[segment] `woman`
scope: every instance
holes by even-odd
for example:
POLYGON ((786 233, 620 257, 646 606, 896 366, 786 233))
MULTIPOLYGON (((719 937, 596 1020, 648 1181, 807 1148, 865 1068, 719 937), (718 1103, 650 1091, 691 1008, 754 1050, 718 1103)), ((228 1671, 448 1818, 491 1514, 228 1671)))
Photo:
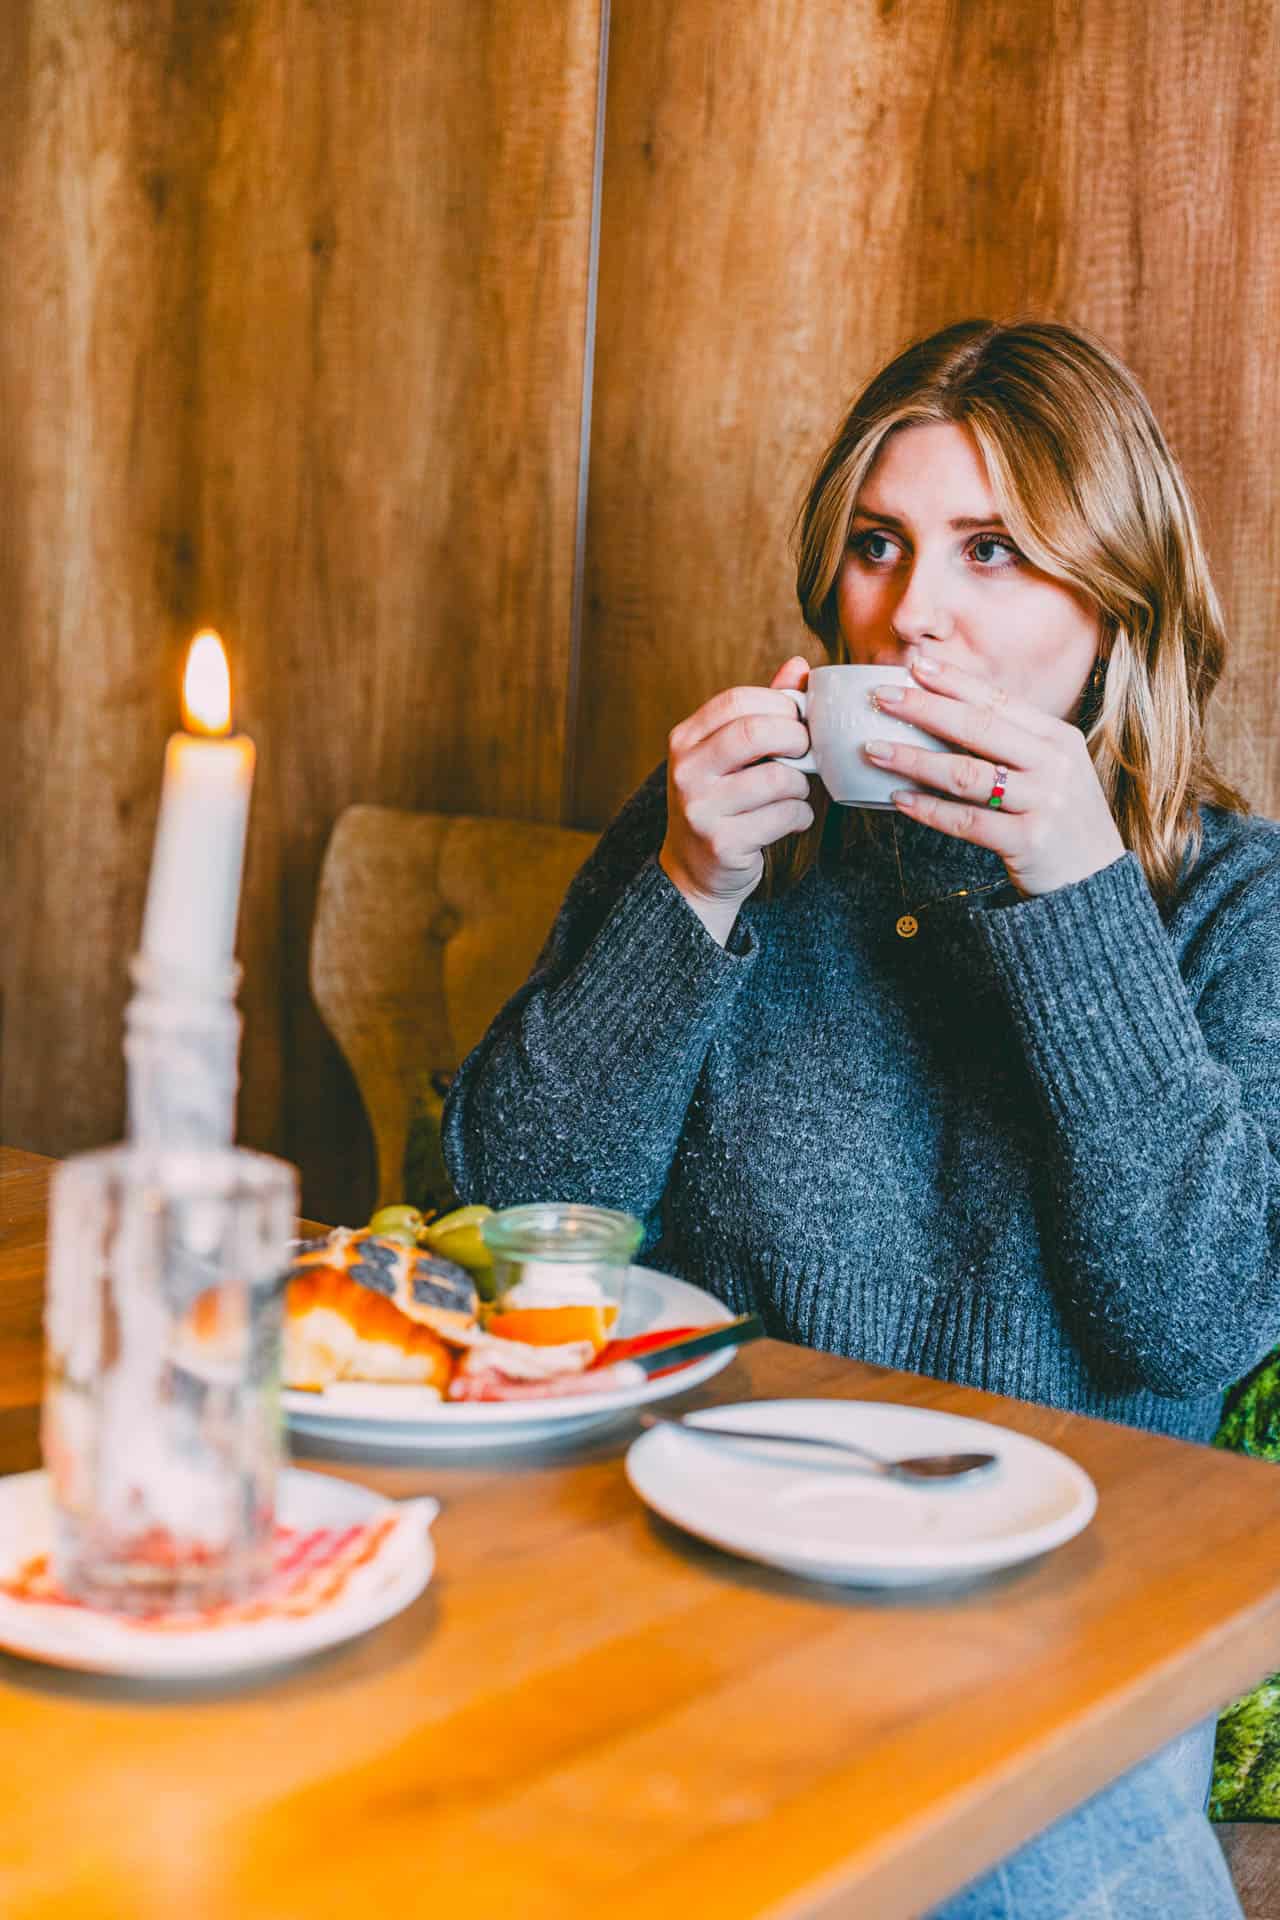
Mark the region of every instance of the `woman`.
MULTIPOLYGON (((538 966, 461 1071, 446 1112, 446 1149, 459 1191, 501 1205, 553 1194, 621 1206, 644 1217, 649 1261, 702 1283, 785 1339, 1199 1440, 1212 1436, 1225 1390, 1272 1346, 1280 1319, 1280 829, 1254 818, 1210 764, 1202 723, 1225 654, 1222 621, 1184 484, 1133 377, 1101 346, 1062 326, 965 323, 913 346, 871 382, 822 461, 799 520, 799 604, 830 659, 911 667, 914 685, 879 701, 945 743, 946 752, 878 754, 929 792, 899 791, 892 815, 845 814, 773 756, 801 756, 808 738, 783 688, 804 684, 806 662, 789 659, 769 687, 719 693, 673 730, 667 767, 633 795, 572 887, 538 966)), ((1156 1758, 1032 1844, 946 1910, 949 1916, 1060 1915, 1238 1914, 1203 1807, 1212 1727, 1156 1758)))

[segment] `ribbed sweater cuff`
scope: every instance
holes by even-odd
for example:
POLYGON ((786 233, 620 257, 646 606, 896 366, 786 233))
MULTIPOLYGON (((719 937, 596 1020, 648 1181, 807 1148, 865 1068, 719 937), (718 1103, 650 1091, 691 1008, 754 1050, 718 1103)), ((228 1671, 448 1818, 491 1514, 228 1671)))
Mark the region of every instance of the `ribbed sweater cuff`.
POLYGON ((1086 1126, 1138 1106, 1206 1064, 1207 1050, 1155 904, 1136 858, 1128 854, 1089 878, 1046 895, 974 916, 977 933, 986 945, 1023 1039, 1028 1062, 1052 1116, 1063 1125, 1086 1126))
POLYGON ((583 1036, 610 1033, 614 1050, 625 1055, 633 1042, 669 1045, 682 1029, 696 1029, 729 1005, 759 951, 753 935, 741 918, 725 948, 710 934, 655 860, 648 861, 625 891, 579 964, 547 997, 546 1016, 550 1029, 572 1028, 583 1036))

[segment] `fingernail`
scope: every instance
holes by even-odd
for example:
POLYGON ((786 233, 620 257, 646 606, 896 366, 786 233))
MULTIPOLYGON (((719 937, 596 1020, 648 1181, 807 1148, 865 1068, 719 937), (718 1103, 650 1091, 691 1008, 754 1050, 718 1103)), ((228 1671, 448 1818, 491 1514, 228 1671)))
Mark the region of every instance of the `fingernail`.
POLYGON ((940 664, 936 661, 921 654, 913 663, 913 670, 918 674, 927 677, 935 675, 940 671, 940 664))
POLYGON ((875 700, 877 705, 896 704, 903 701, 908 690, 902 687, 887 685, 876 689, 875 700))
POLYGON ((890 797, 892 802, 899 807, 909 807, 916 803, 919 796, 915 789, 898 789, 892 791, 890 797))
POLYGON ((884 742, 871 742, 866 745, 865 751, 868 758, 878 762, 891 763, 895 759, 896 749, 892 744, 884 742))

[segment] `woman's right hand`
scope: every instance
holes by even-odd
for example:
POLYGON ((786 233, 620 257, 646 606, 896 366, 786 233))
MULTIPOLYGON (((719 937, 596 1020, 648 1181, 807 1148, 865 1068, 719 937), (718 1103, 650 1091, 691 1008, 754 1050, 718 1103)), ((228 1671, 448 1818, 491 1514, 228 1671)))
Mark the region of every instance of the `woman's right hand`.
POLYGON ((669 737, 667 782, 668 826, 658 863, 714 937, 724 945, 741 907, 763 877, 763 848, 812 824, 814 816, 808 798, 808 776, 778 763, 772 756, 802 757, 808 750, 808 735, 794 704, 776 689, 804 686, 810 669, 803 658, 795 655, 777 672, 769 688, 741 686, 719 693, 674 728, 669 737))

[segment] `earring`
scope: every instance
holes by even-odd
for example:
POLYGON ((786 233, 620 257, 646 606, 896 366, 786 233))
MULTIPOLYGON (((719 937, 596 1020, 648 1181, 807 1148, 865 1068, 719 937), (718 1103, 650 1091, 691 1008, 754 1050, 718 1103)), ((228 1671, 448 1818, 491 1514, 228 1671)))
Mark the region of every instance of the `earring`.
POLYGON ((1104 657, 1099 655, 1092 670, 1089 683, 1090 693, 1094 699, 1100 700, 1104 692, 1106 681, 1107 663, 1104 657))

